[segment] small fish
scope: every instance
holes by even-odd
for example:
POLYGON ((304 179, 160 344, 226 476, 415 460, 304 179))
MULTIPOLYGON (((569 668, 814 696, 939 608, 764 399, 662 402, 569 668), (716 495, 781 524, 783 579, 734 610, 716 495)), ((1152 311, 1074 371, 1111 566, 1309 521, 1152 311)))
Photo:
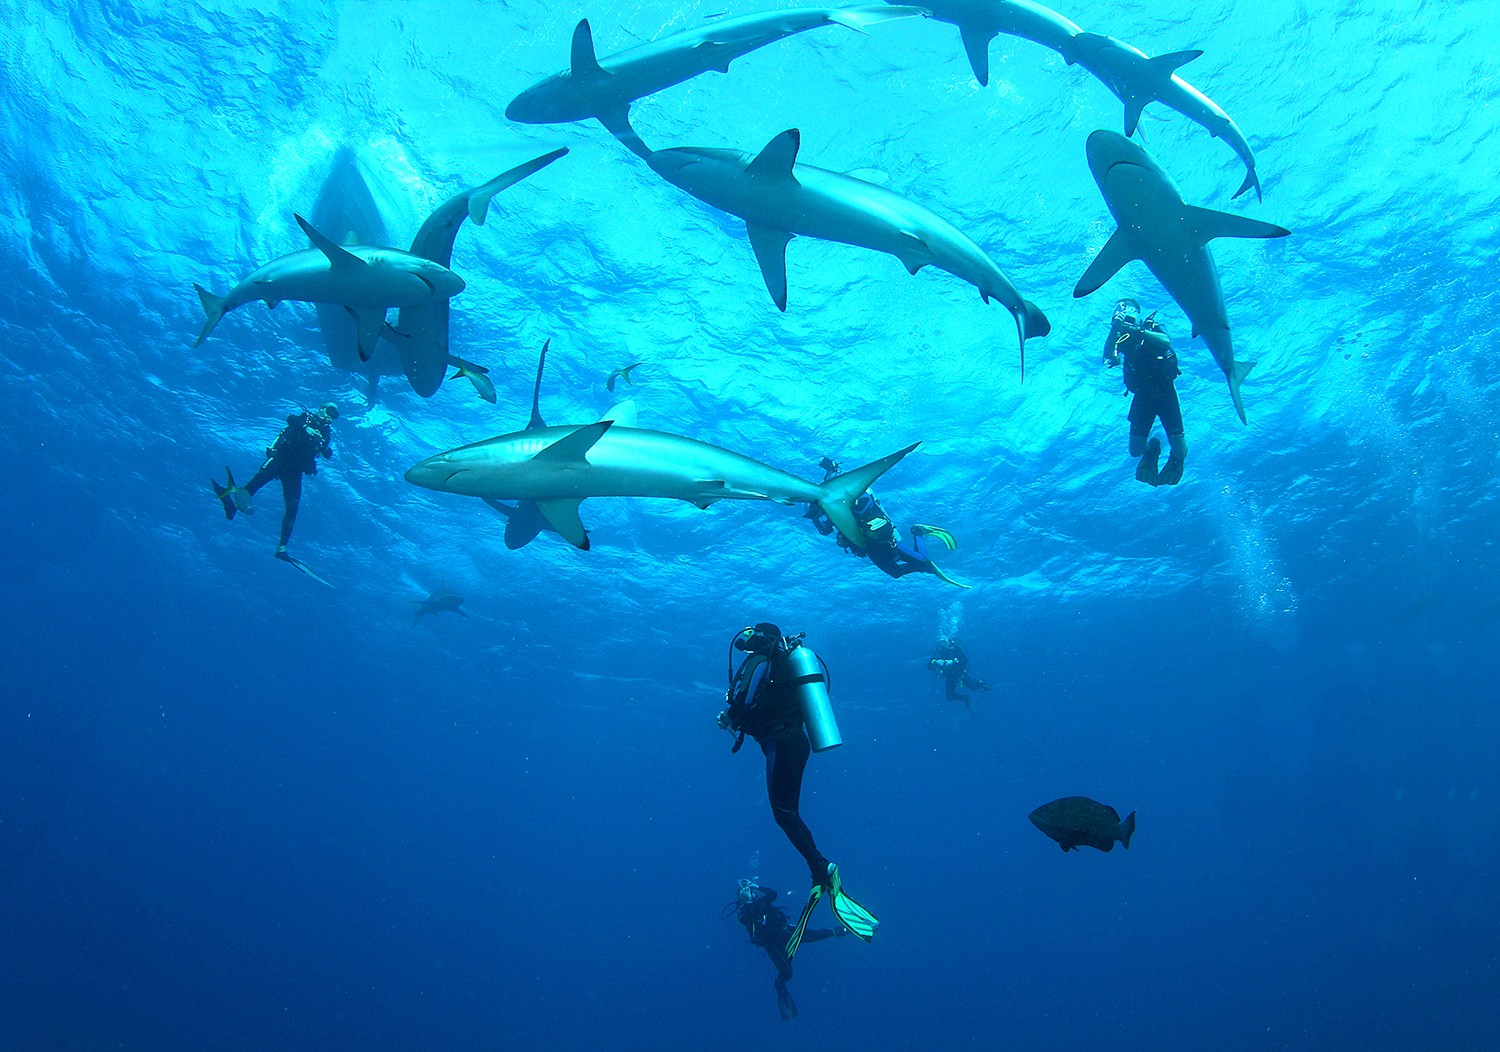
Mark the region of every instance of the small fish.
POLYGON ((630 375, 631 371, 639 367, 645 363, 637 362, 626 367, 612 371, 609 375, 607 381, 607 390, 613 392, 615 388, 615 383, 617 379, 623 379, 627 385, 633 385, 630 375))
POLYGON ((250 514, 254 511, 252 498, 249 492, 236 484, 230 469, 226 467, 227 481, 224 486, 220 486, 215 479, 210 481, 215 497, 221 502, 227 519, 232 520, 237 512, 250 514))
POLYGON ((1046 835, 1058 843, 1064 852, 1086 845, 1104 852, 1110 852, 1117 839, 1127 850, 1136 827, 1134 811, 1122 822, 1114 808, 1085 797, 1077 796, 1058 799, 1035 809, 1029 816, 1031 822, 1046 835))

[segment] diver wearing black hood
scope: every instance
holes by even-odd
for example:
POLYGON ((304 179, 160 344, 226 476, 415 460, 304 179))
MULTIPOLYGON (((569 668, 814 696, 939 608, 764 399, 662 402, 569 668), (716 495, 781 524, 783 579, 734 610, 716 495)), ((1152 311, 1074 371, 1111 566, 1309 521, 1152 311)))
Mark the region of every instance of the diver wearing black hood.
POLYGON ((779 626, 763 621, 736 634, 731 645, 748 655, 735 671, 731 658, 725 708, 718 716, 719 725, 737 734, 733 751, 738 752, 747 733, 756 740, 765 755, 768 794, 775 821, 808 864, 813 886, 807 905, 788 942, 785 956, 794 957, 814 906, 825 891, 830 894, 835 912, 850 931, 869 942, 879 920, 843 893, 837 866, 823 857, 799 811, 803 773, 814 746, 820 751, 840 745, 839 733, 828 699, 827 666, 797 637, 783 637, 779 626))

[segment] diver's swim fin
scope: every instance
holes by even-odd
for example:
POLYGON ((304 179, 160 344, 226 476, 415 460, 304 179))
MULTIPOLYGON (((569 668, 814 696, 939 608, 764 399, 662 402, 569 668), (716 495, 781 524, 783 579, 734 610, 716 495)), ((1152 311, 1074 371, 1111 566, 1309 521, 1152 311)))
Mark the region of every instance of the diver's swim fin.
POLYGON ((287 563, 319 583, 332 588, 332 584, 314 572, 305 564, 296 558, 290 555, 284 547, 276 549, 276 558, 287 563))
POLYGON ((780 1015, 782 1019, 789 1020, 797 1017, 798 1011, 795 1003, 789 991, 785 985, 778 985, 776 988, 780 1015))
POLYGON ((1168 459, 1158 474, 1158 485, 1176 485, 1182 480, 1185 457, 1180 457, 1173 453, 1168 459))
POLYGON ((822 884, 815 884, 811 890, 806 904, 791 934, 785 947, 785 955, 789 961, 794 958, 799 948, 812 913, 822 896, 824 889, 822 884))
POLYGON ((1159 439, 1153 437, 1149 441, 1139 461, 1136 472, 1136 479, 1154 487, 1160 485, 1158 467, 1161 450, 1161 444, 1159 439))
POLYGON ((972 586, 964 583, 952 578, 945 574, 937 564, 929 561, 933 574, 937 576, 945 582, 964 589, 971 589, 972 586))
POLYGON ((950 550, 956 550, 956 541, 951 533, 941 528, 926 524, 914 523, 911 527, 913 534, 930 536, 950 550))
POLYGON ((832 907, 839 919, 850 932, 866 942, 870 942, 879 926, 877 918, 843 891, 836 864, 830 864, 828 877, 832 907))

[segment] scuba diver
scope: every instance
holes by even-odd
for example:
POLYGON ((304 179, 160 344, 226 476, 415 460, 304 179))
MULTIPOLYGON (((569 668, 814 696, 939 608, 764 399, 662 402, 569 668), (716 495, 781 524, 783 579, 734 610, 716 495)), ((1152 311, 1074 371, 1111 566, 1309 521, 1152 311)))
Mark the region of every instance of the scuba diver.
POLYGON ((1180 369, 1169 338, 1152 314, 1141 319, 1139 302, 1123 297, 1116 305, 1103 358, 1105 365, 1113 369, 1123 361, 1123 378, 1126 390, 1134 395, 1128 415, 1130 456, 1140 458, 1136 473, 1137 479, 1152 486, 1175 485, 1181 480, 1187 448, 1179 400, 1175 385, 1180 369), (1158 417, 1167 434, 1170 450, 1167 462, 1158 469, 1161 444, 1159 438, 1148 438, 1158 417))
POLYGON ((947 700, 960 700, 971 710, 972 695, 959 693, 960 688, 987 692, 992 689, 991 685, 971 676, 967 671, 969 660, 966 653, 956 639, 948 636, 941 636, 928 663, 929 669, 942 676, 945 682, 947 700))
POLYGON ((747 733, 756 740, 765 756, 768 795, 775 821, 808 864, 813 886, 806 904, 784 947, 787 960, 794 958, 812 912, 826 891, 833 909, 844 926, 864 941, 871 941, 879 921, 844 892, 837 866, 820 853, 799 811, 803 773, 812 751, 825 751, 842 743, 829 701, 827 667, 813 651, 801 643, 803 636, 785 637, 774 623, 762 622, 736 633, 731 647, 747 654, 736 671, 730 654, 726 707, 718 716, 719 726, 737 735, 731 752, 738 752, 747 733))
MULTIPOLYGON (((752 878, 740 878, 736 901, 725 906, 720 916, 727 918, 732 914, 746 930, 751 944, 763 949, 778 971, 774 982, 781 1019, 794 1019, 799 1011, 786 985, 793 975, 792 963, 785 950, 792 930, 784 910, 774 904, 778 892, 758 886, 752 878)), ((805 931, 800 941, 808 943, 846 934, 846 928, 805 931)))
MULTIPOLYGON (((971 587, 946 576, 933 560, 929 551, 929 538, 949 550, 956 549, 956 541, 948 531, 928 524, 915 523, 910 526, 911 540, 905 540, 873 494, 867 490, 855 500, 852 509, 866 547, 859 548, 840 532, 836 538, 838 545, 847 552, 869 559, 890 577, 897 579, 912 573, 928 573, 961 588, 971 587)), ((809 505, 806 514, 820 534, 827 536, 836 532, 832 522, 816 505, 809 505)), ((824 483, 840 473, 839 464, 825 456, 819 462, 825 472, 824 483)))
POLYGON ((223 487, 211 479, 213 491, 223 507, 226 519, 233 520, 237 512, 254 513, 252 496, 273 479, 280 479, 284 501, 284 511, 276 557, 320 581, 327 584, 286 550, 299 508, 303 475, 317 474, 317 457, 331 458, 332 423, 341 415, 335 403, 326 402, 316 411, 304 410, 287 416, 287 425, 265 452, 266 460, 244 487, 237 486, 230 471, 226 466, 227 482, 223 487))

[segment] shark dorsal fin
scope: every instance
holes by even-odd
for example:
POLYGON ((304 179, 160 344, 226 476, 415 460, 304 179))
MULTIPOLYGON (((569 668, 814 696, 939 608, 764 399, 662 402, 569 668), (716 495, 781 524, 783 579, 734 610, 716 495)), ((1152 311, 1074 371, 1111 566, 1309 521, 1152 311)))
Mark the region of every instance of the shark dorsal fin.
POLYGON ((573 77, 604 76, 606 72, 600 65, 597 59, 590 25, 587 19, 581 19, 574 30, 571 46, 571 69, 573 77))
POLYGON ((613 425, 613 421, 606 420, 582 426, 538 452, 532 460, 558 464, 587 465, 586 454, 613 425))
POLYGON ((325 255, 334 269, 365 266, 365 261, 340 246, 318 231, 305 219, 299 214, 294 213, 294 217, 314 247, 325 255))
POLYGON ((1180 67, 1194 60, 1203 54, 1202 50, 1192 49, 1155 56, 1149 60, 1149 68, 1154 75, 1167 79, 1180 67))
POLYGON ((550 345, 550 338, 547 338, 541 350, 535 380, 531 414, 526 430, 543 429, 546 425, 539 408, 539 400, 540 388, 548 349, 550 345))
POLYGON ((771 140, 767 145, 748 166, 746 170, 750 174, 794 181, 793 168, 800 145, 800 130, 793 128, 781 133, 771 140))

